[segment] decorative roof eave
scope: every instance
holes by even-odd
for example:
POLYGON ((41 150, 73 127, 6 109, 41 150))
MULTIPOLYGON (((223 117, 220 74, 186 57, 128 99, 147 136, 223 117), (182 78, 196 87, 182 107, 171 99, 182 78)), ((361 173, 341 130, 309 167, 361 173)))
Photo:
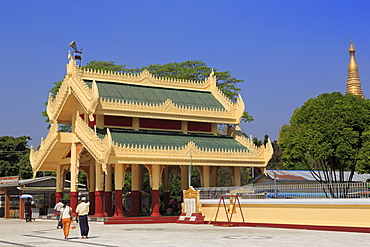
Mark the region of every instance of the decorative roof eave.
POLYGON ((67 73, 55 98, 50 94, 47 106, 47 113, 49 118, 52 123, 56 121, 62 110, 67 98, 71 94, 73 94, 87 113, 90 115, 90 119, 93 120, 92 115, 95 111, 96 107, 99 102, 99 95, 98 88, 95 81, 92 82, 92 87, 90 88, 83 81, 76 72, 79 68, 69 52, 68 56, 69 62, 67 65, 67 73))
POLYGON ((171 160, 170 164, 188 164, 190 158, 196 164, 212 164, 235 166, 252 166, 265 167, 268 161, 265 147, 256 147, 251 140, 244 138, 245 139, 235 138, 248 149, 220 149, 204 148, 198 147, 195 143, 191 141, 186 145, 180 147, 128 145, 113 142, 109 129, 107 131, 107 135, 101 140, 94 130, 90 128, 77 112, 76 117, 75 131, 76 135, 93 157, 100 163, 105 164, 125 160, 123 163, 136 164, 145 161, 149 164, 154 164, 157 162, 167 165, 167 161, 171 160))
POLYGON ((169 78, 159 77, 152 75, 149 71, 145 70, 143 72, 135 74, 120 73, 108 71, 103 71, 80 68, 76 66, 76 72, 79 77, 88 80, 94 80, 112 82, 119 83, 140 85, 145 86, 158 87, 171 88, 192 90, 205 91, 210 91, 213 86, 213 80, 209 78, 203 81, 195 81, 180 79, 169 78))
POLYGON ((123 145, 115 142, 113 146, 114 150, 114 157, 110 157, 118 162, 131 163, 138 163, 146 162, 152 164, 176 164, 189 165, 191 162, 194 165, 212 165, 245 166, 250 166, 265 167, 268 161, 265 160, 262 149, 256 149, 253 153, 247 150, 233 149, 214 149, 198 147, 195 143, 191 141, 187 145, 180 147, 171 147, 140 145, 123 145))
POLYGON ((237 141, 249 149, 251 152, 256 154, 259 159, 264 160, 264 167, 267 166, 267 165, 273 154, 273 148, 270 139, 268 139, 268 142, 264 145, 258 147, 253 143, 253 139, 251 135, 249 139, 239 133, 234 129, 230 126, 228 128, 228 134, 234 138, 237 141))
POLYGON ((66 74, 67 81, 71 90, 74 94, 79 102, 81 103, 82 107, 86 109, 87 114, 92 115, 95 111, 95 109, 99 101, 99 93, 98 88, 95 81, 92 82, 92 88, 90 89, 83 81, 81 77, 79 76, 78 71, 82 69, 76 65, 76 63, 72 56, 68 53, 69 61, 67 68, 67 76, 66 74))
POLYGON ((38 150, 34 150, 32 145, 30 148, 30 161, 32 168, 33 172, 37 172, 41 167, 47 157, 50 153, 57 142, 58 140, 58 125, 56 124, 51 124, 51 127, 48 134, 46 138, 41 141, 41 144, 38 150))
POLYGON ((88 80, 105 81, 118 83, 131 84, 145 86, 158 87, 176 89, 180 89, 202 91, 207 91, 211 92, 216 98, 225 108, 229 110, 236 107, 240 107, 240 106, 231 101, 228 97, 224 95, 222 91, 217 87, 217 79, 215 75, 213 69, 210 76, 203 81, 193 81, 189 80, 159 77, 152 75, 149 71, 145 70, 141 73, 135 74, 120 73, 108 71, 101 71, 93 70, 82 68, 75 66, 74 70, 72 70, 76 72, 77 77, 82 78, 88 80))
POLYGON ((115 115, 119 115, 124 114, 125 116, 140 117, 144 117, 157 118, 161 118, 165 117, 170 119, 173 118, 179 120, 187 120, 191 119, 191 121, 199 119, 198 121, 205 121, 217 123, 239 124, 244 110, 244 104, 240 97, 236 106, 228 110, 222 110, 215 108, 212 109, 200 107, 188 107, 174 104, 169 98, 161 104, 153 104, 114 100, 105 99, 101 98, 98 106, 95 112, 100 112, 104 114, 115 115))
POLYGON ((237 100, 237 101, 234 107, 235 111, 235 116, 239 119, 235 122, 240 123, 242 119, 244 114, 245 108, 244 102, 240 94, 239 93, 237 100))
POLYGON ((107 164, 110 154, 112 150, 113 143, 111 135, 109 129, 107 129, 107 133, 102 140, 86 123, 79 115, 78 111, 76 115, 75 130, 76 135, 84 146, 90 153, 94 158, 97 161, 102 164, 107 164))

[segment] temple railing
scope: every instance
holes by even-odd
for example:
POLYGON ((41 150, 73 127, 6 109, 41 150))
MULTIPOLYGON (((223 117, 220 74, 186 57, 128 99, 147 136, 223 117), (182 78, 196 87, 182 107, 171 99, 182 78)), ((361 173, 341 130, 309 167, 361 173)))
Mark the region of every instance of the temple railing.
POLYGON ((200 199, 218 199, 220 195, 238 195, 243 199, 318 199, 325 199, 329 198, 331 199, 340 198, 344 199, 351 198, 370 198, 370 184, 365 182, 353 182, 349 183, 305 183, 283 184, 273 184, 275 183, 260 185, 248 185, 240 187, 208 187, 196 188, 196 190, 200 190, 200 199))

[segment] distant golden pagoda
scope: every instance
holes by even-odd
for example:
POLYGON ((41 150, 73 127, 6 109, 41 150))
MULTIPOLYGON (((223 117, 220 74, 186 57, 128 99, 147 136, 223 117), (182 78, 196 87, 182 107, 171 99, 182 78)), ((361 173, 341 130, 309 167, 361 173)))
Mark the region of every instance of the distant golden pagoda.
POLYGON ((346 87, 346 94, 351 93, 351 94, 360 95, 364 97, 361 87, 360 78, 359 80, 358 66, 355 59, 355 51, 356 51, 353 44, 352 39, 351 39, 349 51, 350 57, 349 65, 348 66, 348 77, 346 87))

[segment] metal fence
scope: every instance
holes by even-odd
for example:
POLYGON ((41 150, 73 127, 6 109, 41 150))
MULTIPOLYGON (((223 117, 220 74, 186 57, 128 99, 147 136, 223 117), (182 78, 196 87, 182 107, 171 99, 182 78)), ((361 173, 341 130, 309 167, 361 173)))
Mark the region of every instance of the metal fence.
POLYGON ((323 198, 370 198, 370 183, 335 183, 329 184, 309 183, 301 184, 288 184, 280 185, 282 184, 256 185, 248 185, 240 187, 208 187, 196 188, 196 190, 200 190, 200 199, 218 199, 220 195, 228 195, 230 194, 239 196, 243 199, 264 199, 268 198, 289 199, 300 199, 323 198))

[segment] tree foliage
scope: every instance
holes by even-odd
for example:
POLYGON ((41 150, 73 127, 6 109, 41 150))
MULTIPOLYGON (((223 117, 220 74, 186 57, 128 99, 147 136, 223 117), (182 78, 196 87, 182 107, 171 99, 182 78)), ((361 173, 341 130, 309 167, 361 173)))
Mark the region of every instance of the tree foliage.
POLYGON ((126 65, 118 65, 113 61, 105 61, 93 60, 89 62, 83 67, 85 68, 94 69, 96 70, 103 71, 116 72, 123 73, 132 72, 126 69, 126 65))
POLYGON ((343 95, 339 92, 335 92, 330 94, 326 93, 310 99, 306 102, 300 108, 295 110, 290 120, 290 124, 282 126, 280 131, 279 144, 283 153, 283 160, 287 166, 292 167, 298 163, 304 164, 318 181, 324 183, 341 182, 345 182, 344 171, 350 171, 350 175, 348 181, 352 180, 353 175, 356 170, 360 172, 369 172, 370 168, 369 164, 370 158, 370 101, 359 96, 349 94, 343 95))
POLYGON ((285 167, 283 165, 282 155, 282 151, 279 145, 277 140, 273 140, 275 141, 271 142, 273 149, 273 153, 271 158, 267 165, 267 168, 270 169, 285 169, 285 167))
POLYGON ((31 138, 28 136, 15 137, 7 136, 0 136, 0 177, 9 176, 18 176, 22 179, 32 178, 33 174, 32 172, 32 168, 29 161, 29 153, 28 142, 31 138))

